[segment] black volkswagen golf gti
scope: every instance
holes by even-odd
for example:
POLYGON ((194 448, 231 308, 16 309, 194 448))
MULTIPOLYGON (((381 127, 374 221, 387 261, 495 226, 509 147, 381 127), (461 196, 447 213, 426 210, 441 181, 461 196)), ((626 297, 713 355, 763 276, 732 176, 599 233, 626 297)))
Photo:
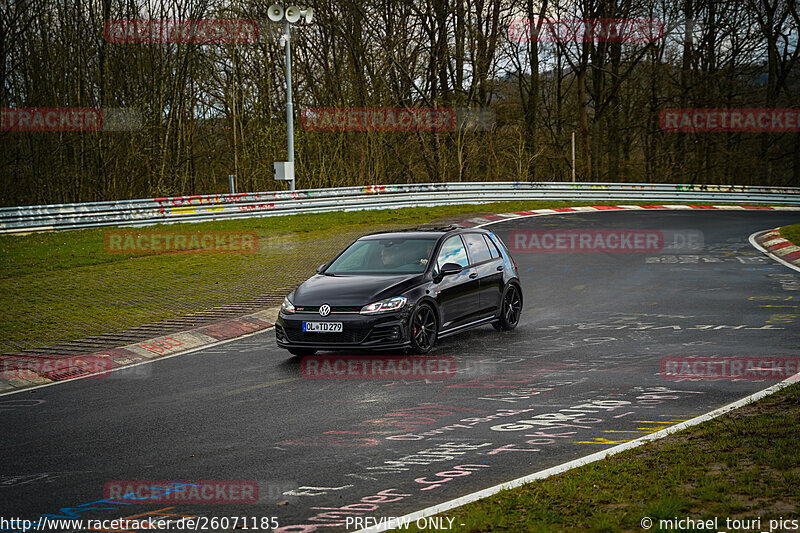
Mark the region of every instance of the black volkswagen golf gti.
POLYGON ((320 266, 315 274, 284 299, 275 328, 277 344, 294 355, 310 355, 319 350, 360 349, 405 349, 420 354, 429 352, 439 339, 469 328, 491 323, 497 330, 511 330, 518 324, 522 309, 522 293, 517 266, 503 242, 488 230, 452 227, 369 234, 359 238, 328 263, 320 266))

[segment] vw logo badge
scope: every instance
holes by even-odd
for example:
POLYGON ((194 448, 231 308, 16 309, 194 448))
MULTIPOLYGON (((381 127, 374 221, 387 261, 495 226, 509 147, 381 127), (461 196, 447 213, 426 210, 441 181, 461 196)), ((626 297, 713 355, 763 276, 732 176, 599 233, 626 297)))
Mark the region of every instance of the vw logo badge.
POLYGON ((327 304, 322 304, 324 305, 320 306, 319 311, 320 316, 326 316, 330 314, 331 310, 330 306, 327 304))

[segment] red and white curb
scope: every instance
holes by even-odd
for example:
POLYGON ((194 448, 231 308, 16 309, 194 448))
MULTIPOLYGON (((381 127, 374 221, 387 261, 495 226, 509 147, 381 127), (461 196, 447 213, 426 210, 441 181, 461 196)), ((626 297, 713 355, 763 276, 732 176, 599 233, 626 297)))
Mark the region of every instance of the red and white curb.
POLYGON ((0 393, 8 394, 46 385, 90 377, 168 357, 206 348, 269 329, 273 326, 269 309, 248 315, 204 326, 190 330, 154 338, 137 343, 78 356, 37 356, 13 355, 0 357, 0 367, 13 369, 6 372, 14 377, 0 377, 0 393), (64 360, 78 360, 82 358, 95 362, 102 362, 102 372, 87 372, 77 376, 75 371, 64 372, 64 360), (37 372, 28 368, 36 368, 41 370, 37 372))
POLYGON ((656 205, 611 205, 542 209, 490 215, 469 219, 459 223, 464 226, 471 227, 480 227, 516 218, 574 213, 621 211, 680 210, 727 210, 750 211, 800 211, 800 207, 768 206, 742 206, 720 205, 669 205, 654 204, 656 205))
POLYGON ((785 239, 780 235, 779 228, 757 233, 751 241, 757 243, 764 253, 771 256, 782 263, 795 269, 800 270, 800 247, 785 239))

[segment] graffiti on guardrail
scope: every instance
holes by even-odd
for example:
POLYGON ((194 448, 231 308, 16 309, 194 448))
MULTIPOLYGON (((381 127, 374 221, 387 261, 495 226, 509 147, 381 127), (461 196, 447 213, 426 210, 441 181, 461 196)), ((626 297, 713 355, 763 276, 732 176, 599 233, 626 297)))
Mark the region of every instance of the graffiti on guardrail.
POLYGON ((732 185, 698 184, 675 184, 675 191, 698 192, 744 193, 775 194, 798 194, 798 189, 794 188, 784 187, 754 186, 732 185))
MULTIPOLYGON (((745 205, 736 209, 774 209, 765 204, 800 206, 800 187, 766 187, 737 185, 538 182, 465 182, 455 183, 393 184, 293 191, 279 191, 167 197, 137 200, 44 206, 0 207, 0 233, 63 230, 126 224, 149 225, 172 220, 182 222, 350 210, 397 208, 528 200, 539 201, 635 200, 656 203, 638 208, 663 208, 658 202, 736 203, 745 205)), ((602 206, 595 209, 624 209, 628 206, 602 206)), ((782 207, 778 209, 797 209, 797 207, 782 207)))
MULTIPOLYGON (((241 212, 271 210, 276 208, 275 201, 286 201, 317 198, 329 196, 328 191, 305 190, 307 191, 282 191, 228 194, 184 196, 157 198, 153 201, 159 204, 158 211, 161 217, 188 215, 193 215, 225 212, 228 205, 241 212), (273 200, 268 203, 264 200, 273 200)), ((422 186, 396 185, 370 185, 352 189, 351 196, 362 194, 369 195, 409 192, 413 190, 435 192, 448 190, 448 183, 426 184, 422 186)))

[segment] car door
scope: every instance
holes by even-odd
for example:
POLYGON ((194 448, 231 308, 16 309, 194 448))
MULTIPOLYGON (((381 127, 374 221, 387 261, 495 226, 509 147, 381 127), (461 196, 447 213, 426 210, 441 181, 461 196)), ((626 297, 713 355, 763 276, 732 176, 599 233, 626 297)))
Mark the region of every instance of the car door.
POLYGON ((483 317, 496 314, 500 304, 503 282, 503 267, 499 252, 493 243, 488 243, 482 234, 476 233, 467 233, 462 235, 466 244, 471 266, 476 271, 479 284, 479 315, 483 317))
POLYGON ((450 329, 469 322, 479 312, 479 283, 475 269, 470 268, 465 245, 460 235, 455 235, 446 239, 442 244, 437 255, 434 272, 436 284, 435 290, 442 321, 440 327, 442 331, 450 329), (465 268, 460 273, 443 276, 438 275, 444 263, 455 263, 465 268))

